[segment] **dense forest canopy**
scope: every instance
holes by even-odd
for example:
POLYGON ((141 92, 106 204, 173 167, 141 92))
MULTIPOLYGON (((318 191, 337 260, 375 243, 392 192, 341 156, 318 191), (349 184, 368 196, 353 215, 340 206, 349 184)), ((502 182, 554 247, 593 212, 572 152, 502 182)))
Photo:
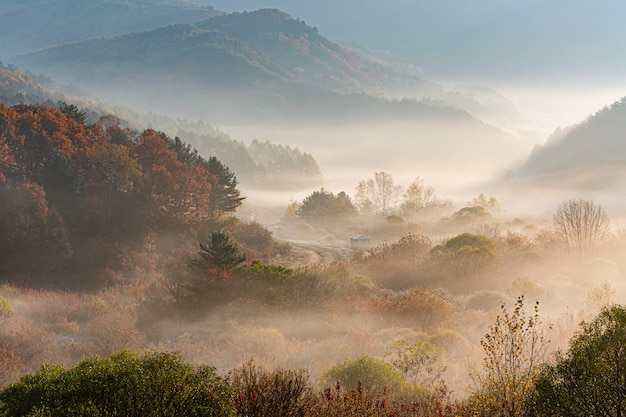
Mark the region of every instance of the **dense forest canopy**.
POLYGON ((236 187, 238 182, 234 174, 216 158, 205 159, 178 138, 173 139, 162 133, 151 130, 140 132, 112 124, 105 118, 95 124, 86 124, 84 114, 74 105, 65 105, 58 109, 42 105, 24 105, 8 106, 0 103, 0 135, 2 235, 10 238, 2 240, 1 271, 3 280, 51 287, 68 285, 85 286, 103 284, 97 282, 81 283, 79 277, 100 273, 108 268, 116 270, 129 253, 169 233, 192 233, 208 223, 234 212, 243 199, 236 187))

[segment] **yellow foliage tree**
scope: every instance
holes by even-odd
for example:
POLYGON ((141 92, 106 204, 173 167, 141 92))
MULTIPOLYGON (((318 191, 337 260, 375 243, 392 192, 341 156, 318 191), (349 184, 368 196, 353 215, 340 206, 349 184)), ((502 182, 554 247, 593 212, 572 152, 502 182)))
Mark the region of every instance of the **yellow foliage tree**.
POLYGON ((538 302, 534 308, 534 314, 527 316, 524 310, 523 297, 519 297, 513 311, 509 312, 503 304, 500 314, 481 341, 484 354, 482 369, 472 368, 470 374, 472 384, 470 388, 471 394, 465 405, 469 414, 473 416, 506 417, 523 416, 525 399, 529 394, 540 367, 544 362, 549 341, 538 315, 538 302))

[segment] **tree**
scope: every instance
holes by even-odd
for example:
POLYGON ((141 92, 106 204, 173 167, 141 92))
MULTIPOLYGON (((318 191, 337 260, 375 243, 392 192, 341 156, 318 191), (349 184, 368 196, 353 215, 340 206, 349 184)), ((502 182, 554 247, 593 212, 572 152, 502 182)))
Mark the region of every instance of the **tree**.
POLYGON ((142 170, 141 182, 136 187, 151 203, 151 214, 158 220, 174 220, 185 222, 200 221, 206 219, 209 215, 209 207, 213 192, 215 179, 207 169, 197 164, 191 165, 180 161, 178 153, 170 148, 166 137, 152 130, 147 130, 142 133, 140 142, 132 149, 142 170))
POLYGON ((398 200, 402 193, 402 187, 394 183, 393 177, 390 173, 382 172, 378 172, 374 174, 374 178, 364 181, 359 182, 355 196, 356 203, 360 210, 369 213, 385 216, 392 214, 397 208, 398 200))
MULTIPOLYGON (((149 219, 139 219, 129 211, 125 212, 119 208, 121 201, 132 199, 134 186, 141 176, 141 170, 137 160, 133 158, 126 147, 109 142, 95 143, 83 154, 86 160, 83 164, 84 184, 88 189, 94 207, 101 207, 99 214, 94 210, 94 217, 100 217, 102 229, 108 231, 117 224, 128 230, 136 231, 137 225, 149 219)), ((72 173, 72 169, 66 169, 68 179, 72 173)), ((65 181, 66 185, 73 185, 71 181, 65 181)), ((137 207, 137 201, 132 201, 137 207)))
POLYGON ((535 378, 543 365, 548 345, 547 336, 541 326, 538 313, 538 303, 535 304, 533 315, 526 316, 523 297, 519 297, 512 313, 502 304, 501 313, 481 341, 484 354, 482 371, 474 368, 469 371, 472 382, 471 393, 466 405, 469 411, 475 416, 513 417, 523 415, 525 408, 525 402, 531 392, 535 378))
POLYGON ((487 221, 491 219, 491 214, 486 211, 482 206, 473 206, 469 207, 464 207, 459 210, 455 212, 451 215, 450 220, 457 224, 461 226, 472 225, 487 221))
POLYGON ((284 417, 298 417, 305 416, 310 408, 314 399, 314 395, 308 383, 309 375, 308 371, 304 369, 278 369, 271 371, 257 365, 251 360, 239 368, 230 372, 228 377, 236 391, 235 404, 239 415, 250 417, 265 417, 269 416, 284 417))
POLYGON ((436 196, 434 188, 431 186, 425 185, 423 180, 417 177, 407 188, 403 195, 403 200, 400 206, 401 211, 406 215, 415 214, 425 210, 434 209, 442 209, 450 206, 451 202, 447 200, 443 200, 436 196))
POLYGON ((432 388, 443 382, 441 378, 446 368, 445 363, 445 352, 443 348, 434 345, 426 341, 421 341, 416 343, 411 346, 406 340, 397 340, 386 354, 387 359, 402 376, 408 381, 428 388, 432 388))
POLYGON ((572 199, 563 202, 559 205, 556 212, 553 216, 553 224, 554 232, 569 254, 576 256, 582 256, 591 254, 597 247, 608 239, 610 220, 607 214, 601 206, 596 204, 591 201, 579 199, 572 199))
POLYGON ((44 364, 36 374, 23 376, 0 392, 0 416, 102 416, 106 415, 131 416, 228 416, 233 417, 237 415, 232 401, 233 391, 227 381, 218 375, 213 368, 207 366, 193 367, 185 363, 177 353, 149 353, 141 357, 128 351, 119 351, 108 357, 96 357, 84 359, 72 368, 66 369, 61 365, 44 364))
POLYGON ((0 184, 5 181, 6 177, 11 167, 15 161, 14 157, 10 153, 9 148, 4 137, 0 137, 0 184))
POLYGON ((80 110, 77 106, 73 104, 69 104, 65 102, 59 102, 57 106, 60 111, 68 117, 72 119, 81 125, 85 125, 87 121, 87 116, 85 112, 80 110))
POLYGON ((501 209, 501 206, 497 199, 493 196, 488 197, 482 193, 473 199, 467 202, 467 206, 473 207, 478 206, 483 208, 489 211, 498 213, 501 209))
POLYGON ((533 393, 528 402, 528 415, 536 416, 573 417, 593 416, 602 417, 622 417, 626 409, 626 306, 613 305, 604 309, 594 320, 588 323, 582 323, 582 329, 570 340, 568 352, 557 352, 554 365, 546 365, 538 376, 533 393))
POLYGON ((309 221, 317 222, 328 221, 336 221, 349 216, 357 214, 356 208, 349 197, 344 191, 336 195, 322 188, 318 191, 315 191, 304 199, 300 205, 296 213, 298 216, 309 221))
POLYGON ((395 370, 391 364, 379 359, 364 355, 354 360, 348 360, 340 364, 336 365, 324 373, 321 377, 322 384, 329 387, 335 386, 336 383, 340 383, 344 387, 348 389, 355 389, 362 387, 364 390, 372 392, 386 388, 391 392, 399 390, 407 384, 401 374, 395 370))
POLYGON ((494 241, 486 236, 468 233, 464 233, 447 240, 443 246, 440 245, 433 248, 432 252, 435 257, 439 257, 444 262, 453 266, 458 277, 464 280, 468 280, 476 276, 495 262, 497 258, 495 250, 496 245, 494 241))
POLYGON ((0 280, 18 282, 23 285, 46 286, 52 285, 51 274, 67 260, 71 254, 71 246, 68 240, 68 234, 64 221, 57 211, 49 207, 43 188, 37 184, 27 181, 17 181, 9 180, 4 183, 0 182, 0 280))
POLYGON ((201 269, 209 269, 216 267, 228 271, 233 269, 245 261, 246 258, 240 247, 233 242, 225 233, 218 231, 210 234, 207 244, 200 244, 201 250, 198 257, 193 261, 193 265, 201 269))
POLYGON ((294 278, 294 272, 292 269, 280 266, 262 264, 260 261, 253 261, 250 265, 240 268, 237 273, 238 280, 240 285, 241 293, 243 297, 251 298, 269 304, 276 304, 288 302, 286 290, 288 282, 294 278))
POLYGON ((214 219, 219 219, 225 214, 234 212, 242 203, 245 197, 241 197, 239 190, 237 189, 238 181, 234 173, 228 167, 224 165, 215 157, 211 157, 203 165, 210 173, 216 177, 217 181, 213 186, 210 193, 209 206, 209 218, 214 219))

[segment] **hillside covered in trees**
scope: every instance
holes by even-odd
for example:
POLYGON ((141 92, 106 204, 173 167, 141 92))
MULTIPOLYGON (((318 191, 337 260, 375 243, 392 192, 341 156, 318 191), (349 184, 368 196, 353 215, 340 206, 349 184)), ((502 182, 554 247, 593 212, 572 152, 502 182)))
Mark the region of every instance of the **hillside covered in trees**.
POLYGON ((209 6, 178 0, 126 0, 122 1, 76 0, 57 2, 30 0, 16 2, 9 0, 1 0, 0 5, 0 20, 4 23, 0 29, 0 42, 3 46, 0 57, 3 60, 15 54, 95 37, 110 36, 133 31, 141 31, 173 23, 192 22, 212 17, 222 13, 209 6), (93 23, 97 15, 97 24, 93 23))
POLYGON ((145 256, 145 248, 152 245, 157 252, 162 244, 161 239, 171 234, 183 236, 196 234, 227 213, 233 212, 241 203, 235 175, 215 157, 203 158, 180 140, 152 130, 136 131, 121 127, 105 117, 95 124, 87 124, 85 115, 76 106, 64 104, 58 109, 40 105, 18 105, 10 107, 0 103, 1 217, 2 240, 0 272, 3 280, 30 286, 76 288, 100 287, 115 282, 116 274, 133 265, 150 264, 150 259, 129 261, 134 255, 145 256))
POLYGON ((72 42, 13 57, 11 62, 37 73, 41 72, 65 84, 71 84, 95 93, 109 100, 119 100, 161 113, 201 117, 228 123, 261 123, 269 120, 293 123, 302 120, 353 121, 362 118, 420 120, 437 117, 463 121, 469 118, 468 114, 453 107, 481 108, 480 100, 470 95, 450 91, 415 75, 394 70, 391 66, 333 42, 318 33, 317 29, 278 10, 265 9, 252 12, 224 14, 210 19, 166 25, 146 31, 121 33, 117 36, 91 39, 78 38, 72 42))
POLYGON ((622 98, 591 115, 584 121, 568 128, 557 130, 543 146, 537 146, 527 160, 514 174, 519 178, 550 185, 564 187, 576 184, 586 189, 597 189, 618 187, 623 185, 623 175, 626 170, 626 98, 622 98))
POLYGON ((322 175, 316 161, 310 153, 304 152, 297 148, 264 141, 254 141, 248 144, 233 139, 226 133, 203 122, 192 123, 182 119, 176 119, 151 113, 140 113, 127 106, 100 102, 93 102, 60 93, 58 84, 48 78, 34 75, 13 66, 7 66, 0 63, 0 100, 8 105, 45 103, 48 107, 56 107, 61 102, 71 102, 80 107, 80 111, 86 115, 86 121, 90 123, 101 121, 106 124, 118 124, 122 127, 137 130, 153 129, 181 137, 204 157, 214 156, 238 173, 238 177, 245 185, 259 189, 286 189, 321 185, 322 175))

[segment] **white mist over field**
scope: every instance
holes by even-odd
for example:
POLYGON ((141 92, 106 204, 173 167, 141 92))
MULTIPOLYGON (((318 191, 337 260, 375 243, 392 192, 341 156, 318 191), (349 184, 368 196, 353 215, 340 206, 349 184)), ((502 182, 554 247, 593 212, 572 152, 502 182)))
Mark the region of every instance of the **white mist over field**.
MULTIPOLYGON (((324 187, 333 192, 344 191, 352 196, 359 181, 370 179, 375 172, 383 171, 391 173, 397 183, 405 187, 417 177, 436 189, 437 194, 462 204, 480 193, 492 193, 513 212, 528 213, 532 212, 541 213, 552 210, 562 199, 578 195, 576 190, 531 189, 525 190, 500 185, 510 172, 523 163, 536 145, 543 145, 554 131, 579 123, 622 96, 624 89, 604 87, 580 89, 561 87, 499 86, 498 90, 513 103, 518 111, 517 118, 490 121, 493 126, 510 134, 506 141, 485 142, 460 127, 420 123, 392 122, 304 125, 297 127, 288 127, 277 125, 219 126, 238 140, 249 142, 255 139, 288 145, 310 153, 316 158, 324 177, 324 187)), ((250 204, 263 206, 285 206, 293 201, 300 201, 314 190, 304 189, 270 193, 246 190, 250 204)), ((596 198, 614 208, 623 201, 614 196, 596 194, 596 198)))

